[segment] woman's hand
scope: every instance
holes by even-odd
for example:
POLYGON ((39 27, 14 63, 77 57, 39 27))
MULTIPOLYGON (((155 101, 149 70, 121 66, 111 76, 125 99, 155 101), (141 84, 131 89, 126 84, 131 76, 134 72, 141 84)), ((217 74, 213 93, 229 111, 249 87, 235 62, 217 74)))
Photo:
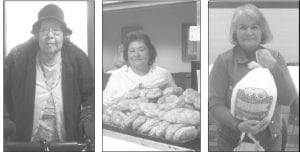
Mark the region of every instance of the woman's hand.
POLYGON ((248 68, 250 69, 254 69, 260 67, 261 67, 263 66, 254 61, 252 61, 248 63, 248 68))
POLYGON ((261 121, 253 120, 246 120, 240 123, 239 122, 238 129, 242 132, 249 133, 254 135, 262 131, 269 125, 270 121, 271 120, 269 120, 265 118, 265 119, 261 121))
POLYGON ((8 139, 13 136, 14 136, 14 135, 16 132, 16 124, 14 122, 7 118, 4 118, 3 125, 4 123, 3 127, 4 133, 4 139, 8 139))
POLYGON ((144 83, 143 86, 145 88, 151 89, 154 88, 165 88, 168 84, 169 82, 167 78, 162 78, 158 79, 154 81, 144 83))
POLYGON ((259 64, 268 68, 271 69, 275 66, 276 62, 276 60, 267 49, 259 49, 261 50, 257 50, 256 53, 256 57, 257 61, 259 64))
POLYGON ((86 139, 90 139, 92 143, 94 143, 95 135, 95 131, 94 122, 92 120, 84 119, 80 121, 81 124, 80 124, 82 128, 83 134, 84 137, 83 137, 86 141, 86 139))

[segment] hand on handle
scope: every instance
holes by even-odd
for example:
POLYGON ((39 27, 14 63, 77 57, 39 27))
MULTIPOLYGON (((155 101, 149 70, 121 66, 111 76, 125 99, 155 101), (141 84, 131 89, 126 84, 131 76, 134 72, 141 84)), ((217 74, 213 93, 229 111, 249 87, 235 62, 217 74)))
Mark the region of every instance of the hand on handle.
POLYGON ((253 135, 254 135, 262 131, 269 125, 270 121, 271 120, 265 119, 261 120, 263 121, 252 120, 248 120, 242 121, 243 122, 239 123, 238 128, 241 132, 249 133, 253 135))

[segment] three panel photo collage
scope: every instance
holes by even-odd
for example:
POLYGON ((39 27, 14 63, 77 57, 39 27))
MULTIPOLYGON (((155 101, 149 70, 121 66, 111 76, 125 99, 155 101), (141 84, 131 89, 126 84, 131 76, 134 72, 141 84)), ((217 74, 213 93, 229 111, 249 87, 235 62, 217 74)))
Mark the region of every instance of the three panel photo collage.
POLYGON ((26 0, 3 0, 1 8, 2 24, 2 40, 1 83, 3 87, 0 94, 3 117, 0 124, 2 128, 0 150, 5 152, 22 151, 58 152, 123 151, 299 151, 299 0, 175 0, 54 0, 50 1, 26 0))

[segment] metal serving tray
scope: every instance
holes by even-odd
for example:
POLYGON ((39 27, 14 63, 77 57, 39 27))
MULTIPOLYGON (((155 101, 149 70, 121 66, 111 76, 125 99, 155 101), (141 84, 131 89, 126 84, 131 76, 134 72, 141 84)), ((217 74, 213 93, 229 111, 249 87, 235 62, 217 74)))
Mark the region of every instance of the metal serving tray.
POLYGON ((56 143, 38 142, 5 142, 4 145, 4 151, 7 152, 26 151, 31 151, 52 152, 52 151, 56 152, 61 151, 59 152, 68 151, 87 151, 91 152, 94 151, 94 145, 90 145, 92 144, 87 142, 82 143, 74 142, 66 142, 56 143))
POLYGON ((180 147, 182 147, 198 151, 200 151, 200 135, 196 138, 191 140, 185 141, 171 141, 164 138, 153 136, 151 136, 148 134, 141 133, 133 130, 128 129, 124 129, 114 126, 110 124, 107 124, 103 123, 103 129, 104 129, 120 133, 129 135, 148 140, 150 140, 163 143, 180 147))

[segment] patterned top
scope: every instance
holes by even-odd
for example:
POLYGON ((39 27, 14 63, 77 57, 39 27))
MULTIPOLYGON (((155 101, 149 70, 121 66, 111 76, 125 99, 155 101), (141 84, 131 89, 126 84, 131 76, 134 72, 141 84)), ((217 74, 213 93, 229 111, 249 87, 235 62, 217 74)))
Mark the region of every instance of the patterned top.
POLYGON ((37 74, 35 106, 34 121, 33 132, 32 137, 32 141, 38 141, 43 139, 49 142, 53 142, 64 141, 65 132, 63 120, 62 106, 61 79, 61 56, 59 55, 54 65, 50 66, 43 64, 40 61, 37 56, 37 74))

